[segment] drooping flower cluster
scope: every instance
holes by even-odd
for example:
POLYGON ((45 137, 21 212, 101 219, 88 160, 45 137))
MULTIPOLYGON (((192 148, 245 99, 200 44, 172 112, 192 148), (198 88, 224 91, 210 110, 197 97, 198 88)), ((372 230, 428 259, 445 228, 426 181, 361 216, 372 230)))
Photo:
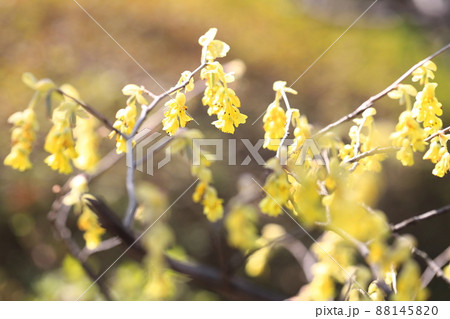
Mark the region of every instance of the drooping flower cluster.
MULTIPOLYGON (((51 154, 45 159, 45 163, 49 165, 53 170, 57 170, 61 173, 68 174, 72 172, 71 160, 73 160, 79 156, 76 150, 72 127, 72 123, 76 124, 76 118, 88 118, 88 114, 72 99, 64 95, 64 99, 53 112, 52 119, 53 125, 46 138, 44 149, 51 154)), ((64 85, 59 89, 67 94, 79 100, 79 94, 71 85, 64 85)))
POLYGON ((281 140, 285 133, 285 129, 287 118, 286 113, 280 105, 280 101, 285 93, 297 94, 297 92, 290 88, 286 87, 286 82, 282 81, 276 81, 273 85, 273 89, 276 93, 274 101, 269 105, 263 118, 264 128, 265 133, 264 137, 265 139, 263 147, 272 150, 276 151, 279 147, 281 140))
POLYGON ((185 127, 187 123, 193 119, 186 113, 187 108, 186 104, 186 99, 185 92, 186 93, 192 91, 194 88, 194 81, 190 71, 186 71, 182 73, 177 85, 181 85, 189 79, 187 83, 184 88, 185 93, 183 94, 180 89, 176 92, 176 96, 164 105, 168 108, 164 114, 163 125, 163 129, 170 135, 174 135, 180 127, 185 127))
POLYGON ((165 118, 163 120, 163 129, 170 135, 174 135, 180 127, 185 127, 188 122, 192 120, 190 116, 186 114, 187 106, 185 105, 186 101, 186 97, 183 93, 177 92, 175 98, 167 102, 165 105, 168 109, 164 114, 165 118))
POLYGON ((439 177, 443 177, 450 169, 450 155, 447 147, 447 143, 450 138, 450 135, 440 134, 432 140, 430 146, 428 150, 424 155, 423 159, 428 159, 434 164, 436 164, 434 170, 433 168, 432 174, 439 177))
POLYGON ((274 171, 267 177, 264 187, 265 195, 263 200, 258 204, 262 212, 270 216, 276 217, 282 213, 282 208, 287 202, 289 198, 290 194, 290 185, 288 179, 287 173, 283 170, 279 163, 277 159, 273 158, 267 162, 266 166, 274 171))
POLYGON ((226 229, 228 233, 228 241, 231 247, 235 247, 239 249, 244 253, 250 249, 254 248, 258 237, 256 228, 255 223, 257 219, 257 215, 256 211, 253 206, 247 205, 235 205, 231 210, 226 217, 225 224, 226 229))
POLYGON ((74 130, 74 136, 76 139, 75 150, 79 156, 73 160, 76 167, 86 172, 91 173, 95 171, 100 158, 98 151, 100 140, 99 136, 96 130, 98 121, 92 116, 90 114, 88 118, 80 118, 77 120, 77 124, 74 130))
POLYGON ((423 151, 425 148, 425 144, 424 140, 426 137, 426 133, 420 125, 413 116, 412 112, 407 110, 407 111, 402 112, 399 118, 399 121, 395 128, 395 132, 391 134, 391 137, 393 146, 399 147, 400 149, 397 153, 396 157, 405 166, 412 166, 414 163, 413 153, 416 151, 423 151))
POLYGON ((87 198, 92 198, 92 196, 87 194, 88 190, 88 181, 84 175, 77 175, 69 182, 70 190, 63 199, 63 203, 68 206, 73 206, 75 214, 79 215, 77 224, 79 229, 84 232, 83 236, 85 240, 87 249, 95 249, 101 241, 101 236, 105 233, 105 229, 100 226, 97 215, 93 212, 85 202, 87 198))
POLYGON ((305 115, 301 115, 298 109, 292 109, 292 123, 295 128, 293 132, 294 138, 293 144, 289 146, 289 153, 295 156, 294 154, 299 151, 306 139, 311 138, 311 129, 312 125, 309 124, 308 120, 305 115))
POLYGON ((239 99, 234 90, 228 87, 227 84, 235 81, 233 73, 225 73, 222 65, 218 62, 213 60, 217 58, 224 57, 230 48, 226 43, 214 39, 218 29, 212 28, 198 40, 202 48, 202 63, 207 62, 207 64, 201 71, 201 78, 205 80, 206 88, 202 101, 203 105, 208 106, 208 115, 216 115, 218 119, 212 123, 223 132, 228 133, 234 133, 236 127, 246 122, 247 116, 240 113, 239 109, 241 105, 239 99))
MULTIPOLYGON (((400 99, 400 104, 406 104, 406 110, 399 116, 399 122, 396 127, 396 132, 391 134, 392 144, 400 149, 397 153, 397 158, 401 161, 404 166, 409 166, 414 165, 413 152, 418 151, 424 151, 426 143, 425 139, 433 134, 437 133, 442 127, 442 120, 438 117, 443 114, 442 109, 442 105, 437 99, 435 95, 436 84, 428 81, 434 79, 434 73, 437 69, 436 65, 431 61, 429 61, 415 70, 412 78, 413 82, 419 82, 423 87, 422 91, 417 93, 416 89, 411 85, 400 84, 397 88, 388 94, 392 99, 400 99), (416 98, 413 106, 411 106, 410 96, 415 96, 416 98)), ((447 155, 446 145, 446 141, 440 141, 436 137, 432 142, 428 151, 424 156, 424 159, 429 159, 436 164, 433 174, 442 178, 450 168, 448 163, 450 159, 447 155)))
POLYGON ((219 220, 223 215, 223 208, 222 204, 223 200, 217 197, 217 190, 209 184, 212 182, 212 173, 209 167, 210 163, 203 155, 199 155, 201 156, 199 165, 193 165, 191 171, 192 175, 200 180, 199 181, 193 194, 193 202, 201 202, 204 208, 204 213, 211 222, 219 220))
MULTIPOLYGON (((122 89, 122 93, 127 96, 129 96, 126 103, 126 107, 119 110, 116 114, 116 120, 112 126, 126 136, 132 133, 135 124, 137 119, 137 102, 142 106, 149 104, 143 95, 145 91, 143 88, 138 86, 134 84, 128 84, 122 89)), ((127 152, 126 138, 124 136, 117 134, 114 130, 109 134, 109 138, 113 138, 116 134, 116 150, 117 154, 119 154, 127 152)))
POLYGON ((36 132, 38 129, 38 125, 34 108, 30 107, 21 112, 16 112, 8 118, 8 123, 10 123, 14 126, 12 130, 11 141, 12 146, 11 151, 4 160, 4 164, 10 166, 15 169, 22 171, 29 169, 32 167, 29 157, 36 137, 36 132))

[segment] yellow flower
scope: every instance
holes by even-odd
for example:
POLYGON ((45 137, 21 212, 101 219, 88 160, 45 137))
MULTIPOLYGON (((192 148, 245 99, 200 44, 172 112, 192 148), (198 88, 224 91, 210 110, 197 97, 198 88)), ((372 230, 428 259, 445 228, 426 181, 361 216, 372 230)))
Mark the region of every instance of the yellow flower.
POLYGON ((266 197, 258 204, 262 212, 270 216, 277 216, 282 213, 282 205, 286 204, 289 198, 290 194, 290 185, 286 174, 284 171, 274 172, 269 175, 264 186, 264 189, 266 193, 266 197))
POLYGON ((375 301, 384 301, 385 299, 385 292, 380 288, 378 286, 376 281, 375 281, 370 284, 368 289, 368 293, 371 299, 375 301))
POLYGON ((231 89, 227 89, 227 92, 232 94, 227 96, 225 101, 224 106, 217 115, 218 119, 211 124, 213 124, 224 133, 234 133, 235 129, 239 124, 243 124, 246 122, 247 116, 243 114, 241 114, 236 104, 233 104, 235 99, 232 97, 236 97, 231 89))
POLYGON ((436 132, 442 128, 442 120, 438 116, 442 116, 442 104, 438 102, 435 96, 435 88, 437 87, 437 83, 426 83, 422 91, 417 94, 415 103, 412 111, 413 115, 419 122, 423 122, 423 125, 428 135, 430 135, 436 132))
POLYGON ((441 146, 439 143, 438 139, 435 138, 431 143, 428 151, 424 154, 423 159, 429 159, 432 163, 436 164, 441 158, 443 154, 441 152, 441 146))
POLYGON ((414 86, 407 84, 399 84, 396 89, 393 90, 388 93, 388 96, 392 99, 399 99, 400 106, 406 103, 407 109, 410 110, 411 108, 411 103, 410 96, 415 96, 417 95, 417 91, 414 86))
POLYGON ((397 284, 397 293, 392 295, 392 300, 397 301, 407 301, 424 300, 427 296, 427 292, 421 286, 420 273, 420 269, 416 262, 411 259, 404 264, 400 273, 398 277, 397 284))
POLYGON ((223 214, 223 208, 222 204, 223 200, 217 197, 217 191, 212 187, 210 186, 206 189, 202 203, 204 207, 204 213, 207 217, 209 221, 213 222, 218 220, 218 219, 222 218, 223 214))
POLYGON ((298 109, 292 109, 292 119, 295 128, 293 133, 294 135, 294 139, 293 144, 289 146, 289 153, 297 152, 303 144, 306 139, 310 138, 311 132, 311 126, 308 122, 307 118, 304 116, 300 116, 300 113, 298 109))
POLYGON ((402 148, 397 152, 397 158, 401 161, 404 166, 409 166, 414 164, 413 157, 412 158, 413 151, 423 151, 425 146, 424 140, 426 137, 426 133, 421 127, 419 123, 415 120, 411 111, 405 111, 400 115, 398 124, 396 126, 396 132, 392 133, 390 137, 392 140, 393 147, 394 146, 402 148))
POLYGON ((202 55, 201 59, 202 63, 209 62, 213 62, 217 58, 225 57, 228 52, 230 48, 227 44, 219 40, 214 39, 217 33, 217 28, 210 28, 206 33, 199 38, 199 43, 202 47, 202 55))
POLYGON ((61 173, 68 174, 72 172, 72 167, 69 160, 76 158, 78 154, 75 149, 75 143, 73 137, 72 131, 68 120, 54 120, 54 124, 47 136, 43 149, 52 154, 45 159, 45 163, 49 165, 53 170, 57 170, 61 173))
POLYGON ((101 241, 101 236, 105 233, 105 229, 100 226, 97 215, 84 203, 82 206, 82 212, 78 219, 77 225, 80 230, 84 231, 84 237, 86 244, 87 249, 94 249, 98 246, 101 241))
POLYGON ((207 65, 201 72, 201 78, 205 80, 207 87, 201 102, 206 106, 208 106, 208 113, 210 116, 214 114, 218 116, 218 120, 213 122, 214 125, 223 132, 228 133, 234 133, 236 127, 246 122, 247 116, 240 113, 239 109, 241 105, 239 99, 233 89, 227 87, 227 83, 234 81, 234 77, 224 73, 223 67, 218 62, 214 62, 207 65))
POLYGON ((420 85, 422 85, 428 83, 428 79, 434 79, 434 75, 433 71, 437 71, 437 67, 436 64, 431 61, 427 61, 427 62, 422 65, 422 66, 418 68, 412 73, 413 77, 412 76, 412 81, 415 82, 419 81, 420 85))
MULTIPOLYGON (((116 114, 117 119, 113 125, 113 127, 120 131, 121 133, 125 134, 129 134, 132 132, 136 119, 136 107, 134 103, 132 103, 124 108, 119 110, 116 114)), ((117 135, 116 140, 116 151, 118 155, 127 151, 126 142, 125 138, 121 135, 117 135)), ((109 136, 111 138, 117 133, 112 131, 109 136)))
POLYGON ((265 138, 263 147, 275 151, 278 149, 281 140, 285 133, 285 127, 287 118, 284 109, 280 106, 278 101, 273 101, 269 106, 263 118, 264 127, 265 133, 264 138, 265 138))
POLYGON ((83 175, 77 175, 71 180, 69 184, 70 188, 70 192, 65 195, 63 199, 63 203, 68 206, 77 205, 79 206, 82 199, 82 195, 88 191, 88 182, 85 176, 83 175))
POLYGON ((297 92, 290 88, 286 87, 286 81, 276 81, 273 85, 273 89, 276 93, 275 99, 268 107, 263 119, 265 134, 265 141, 263 147, 272 150, 276 151, 279 147, 281 140, 285 133, 285 129, 287 118, 286 114, 284 110, 280 105, 280 101, 285 93, 297 94, 297 92))
POLYGON ((14 169, 21 171, 24 171, 31 168, 33 166, 32 165, 29 159, 29 154, 30 152, 26 149, 22 148, 21 144, 17 144, 12 147, 11 151, 4 160, 4 165, 10 166, 14 169))
POLYGON ((185 93, 192 91, 194 88, 194 79, 192 76, 191 78, 192 74, 190 71, 184 71, 181 75, 181 76, 177 84, 178 85, 180 85, 186 81, 187 81, 188 78, 191 77, 189 81, 185 87, 185 93))
POLYGON ((200 201, 203 196, 208 185, 208 183, 204 181, 198 183, 194 192, 192 196, 194 202, 196 203, 200 202, 200 201))
POLYGON ((450 169, 450 155, 448 152, 444 152, 444 153, 439 161, 436 165, 432 172, 432 174, 439 177, 443 177, 450 169))
POLYGON ((185 127, 188 122, 192 120, 192 118, 186 114, 187 106, 185 105, 186 99, 185 95, 183 93, 177 92, 175 99, 172 99, 164 105, 169 108, 164 114, 165 118, 163 120, 163 129, 170 135, 174 135, 177 131, 179 127, 185 127))
POLYGON ((4 164, 20 171, 26 170, 32 167, 29 157, 36 137, 36 132, 38 128, 38 124, 34 110, 32 108, 28 108, 22 112, 16 112, 8 118, 8 122, 13 124, 11 140, 12 147, 11 151, 4 160, 4 164))
POLYGON ((99 136, 96 131, 97 124, 97 120, 92 116, 90 116, 86 119, 81 118, 77 120, 76 126, 74 130, 74 136, 76 137, 76 141, 75 150, 79 155, 74 161, 75 166, 80 169, 86 171, 90 173, 94 172, 100 159, 98 152, 99 142, 99 136))
POLYGON ((255 224, 257 220, 257 215, 255 210, 252 206, 248 205, 239 205, 234 207, 226 217, 225 224, 226 229, 228 233, 228 241, 231 246, 239 249, 245 253, 246 251, 255 247, 256 241, 258 237, 257 234, 257 230, 255 224))

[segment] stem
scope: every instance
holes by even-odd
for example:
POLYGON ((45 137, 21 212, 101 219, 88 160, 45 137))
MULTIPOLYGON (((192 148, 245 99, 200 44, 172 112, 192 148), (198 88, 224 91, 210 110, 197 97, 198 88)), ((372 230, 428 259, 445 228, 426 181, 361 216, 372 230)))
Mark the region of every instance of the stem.
POLYGON ((136 166, 133 150, 133 139, 145 120, 149 112, 163 99, 173 93, 185 87, 194 75, 207 65, 207 63, 203 63, 195 69, 185 81, 180 84, 175 86, 159 95, 158 94, 148 106, 143 106, 139 118, 138 118, 132 131, 126 139, 127 143, 127 152, 126 157, 129 164, 127 171, 126 186, 129 200, 126 214, 123 221, 124 225, 128 228, 131 227, 136 211, 138 205, 136 197, 134 178, 134 173, 136 166))
POLYGON ((422 221, 432 218, 445 213, 449 213, 450 211, 450 205, 448 205, 441 208, 432 210, 430 211, 417 216, 414 216, 394 225, 391 225, 391 229, 393 232, 397 232, 402 229, 408 226, 416 223, 422 221))
POLYGON ((281 150, 285 141, 289 135, 289 131, 292 115, 292 111, 290 107, 290 105, 285 92, 283 91, 281 91, 282 96, 286 106, 287 111, 286 114, 286 122, 284 132, 285 130, 285 132, 281 140, 278 148, 276 153, 276 157, 279 158, 280 158, 280 156, 281 150))
POLYGON ((450 43, 445 46, 431 55, 421 61, 417 63, 390 85, 385 89, 377 94, 371 97, 363 103, 356 109, 352 112, 344 116, 338 120, 334 122, 323 128, 312 137, 319 136, 343 123, 350 120, 354 118, 360 114, 373 105, 376 101, 380 99, 386 95, 394 89, 414 71, 425 63, 437 56, 450 49, 450 43))
POLYGON ((60 94, 71 99, 82 107, 89 113, 95 117, 100 121, 104 124, 103 125, 112 130, 121 136, 125 138, 127 138, 127 136, 115 128, 114 127, 112 123, 104 116, 89 105, 81 101, 70 95, 59 89, 54 90, 60 94))
POLYGON ((424 140, 426 142, 427 142, 440 135, 442 135, 450 131, 450 126, 447 127, 431 135, 424 140))
POLYGON ((397 149, 398 148, 389 146, 387 147, 376 147, 366 152, 364 152, 358 155, 344 161, 342 162, 347 163, 349 163, 356 162, 363 158, 379 154, 383 154, 389 152, 391 152, 397 150, 397 149))
POLYGON ((445 281, 446 283, 450 285, 450 279, 446 277, 441 268, 429 257, 427 253, 423 251, 413 247, 412 251, 415 255, 421 258, 427 263, 428 267, 432 269, 434 272, 436 277, 438 277, 445 281))

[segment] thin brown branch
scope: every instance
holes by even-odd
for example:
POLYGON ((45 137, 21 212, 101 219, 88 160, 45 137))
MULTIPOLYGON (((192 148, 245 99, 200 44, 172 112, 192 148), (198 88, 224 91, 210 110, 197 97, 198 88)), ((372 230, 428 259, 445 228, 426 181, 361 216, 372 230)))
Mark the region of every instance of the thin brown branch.
MULTIPOLYGON (((166 260, 169 266, 174 270, 189 277, 198 284, 218 293, 229 299, 238 300, 282 300, 284 297, 257 286, 242 278, 236 276, 230 277, 224 276, 225 274, 213 268, 204 265, 194 264, 176 260, 166 255, 166 260)), ((100 223, 119 237, 129 248, 130 256, 138 260, 142 260, 147 252, 136 240, 134 236, 123 224, 118 221, 114 212, 102 202, 98 200, 89 200, 91 207, 99 217, 100 223)))
POLYGON ((82 107, 89 113, 95 117, 105 126, 110 129, 114 131, 118 134, 125 138, 128 138, 124 134, 115 128, 114 127, 112 123, 102 114, 89 105, 68 94, 63 91, 59 89, 54 90, 60 94, 71 99, 82 107))
MULTIPOLYGON (((433 260, 435 265, 440 269, 446 264, 450 261, 450 247, 446 249, 433 260)), ((434 277, 435 277, 436 273, 431 267, 427 267, 425 271, 423 272, 421 280, 422 282, 422 286, 426 288, 431 281, 434 277)))
POLYGON ((315 137, 321 135, 345 122, 346 122, 356 117, 367 109, 371 107, 375 102, 383 97, 393 90, 415 70, 422 65, 437 56, 450 49, 450 44, 447 45, 414 65, 406 72, 390 85, 386 88, 377 94, 371 97, 363 103, 356 109, 352 112, 344 116, 338 120, 334 122, 323 128, 312 137, 315 137))
POLYGON ((427 263, 428 267, 432 269, 435 274, 435 276, 440 278, 450 285, 450 279, 446 277, 441 268, 429 257, 427 253, 423 251, 413 247, 412 251, 415 255, 421 258, 427 263))
POLYGON ((450 132, 450 126, 447 127, 431 135, 424 140, 426 142, 430 141, 434 138, 440 135, 442 135, 448 132, 450 132))
POLYGON ((383 154, 389 152, 395 151, 398 149, 395 147, 387 146, 389 147, 376 147, 366 152, 361 153, 356 156, 353 157, 342 162, 347 163, 357 162, 363 158, 379 154, 383 154))
POLYGON ((432 210, 417 216, 414 216, 405 220, 394 225, 391 225, 391 229, 393 232, 397 232, 402 229, 410 225, 429 219, 433 218, 442 214, 449 213, 450 211, 450 205, 448 205, 441 208, 432 210))
POLYGON ((102 293, 106 300, 113 300, 109 290, 105 283, 103 279, 97 280, 98 276, 92 268, 86 261, 81 259, 80 256, 81 251, 79 247, 76 243, 72 238, 70 229, 67 228, 66 223, 68 216, 70 212, 70 207, 63 204, 62 201, 62 197, 60 197, 53 202, 51 210, 48 215, 49 219, 53 222, 53 225, 59 236, 64 242, 70 254, 76 259, 77 259, 86 273, 90 278, 98 286, 101 293, 102 293))

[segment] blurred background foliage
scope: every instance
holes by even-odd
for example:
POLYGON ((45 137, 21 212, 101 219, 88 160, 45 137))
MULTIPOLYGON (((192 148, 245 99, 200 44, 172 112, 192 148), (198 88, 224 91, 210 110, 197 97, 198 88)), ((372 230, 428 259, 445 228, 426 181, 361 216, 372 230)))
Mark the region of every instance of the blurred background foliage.
MULTIPOLYGON (((33 93, 21 83, 21 74, 29 70, 39 78, 48 77, 60 84, 68 82, 78 89, 83 99, 112 119, 125 102, 120 89, 128 83, 140 84, 158 94, 174 84, 182 71, 195 69, 200 64, 200 49, 197 38, 212 26, 219 29, 218 38, 228 43, 232 49, 223 63, 240 58, 247 70, 234 86, 242 102, 242 111, 250 117, 237 131, 236 136, 255 141, 263 136, 262 119, 253 124, 273 99, 272 82, 283 79, 300 93, 290 100, 318 129, 354 109, 367 98, 383 89, 415 63, 443 46, 449 39, 449 2, 436 0, 416 1, 380 1, 323 56, 306 74, 296 80, 347 28, 372 2, 359 0, 277 0, 215 0, 167 1, 81 0, 77 1, 134 57, 140 67, 71 0, 44 0, 38 1, 0 0, 0 114, 1 122, 0 157, 4 158, 9 151, 9 126, 5 121, 14 112, 24 109, 33 93)), ((34 169, 22 174, 0 165, 0 300, 47 299, 75 299, 89 286, 90 282, 74 259, 67 258, 64 246, 55 236, 46 217, 53 198, 52 187, 67 179, 52 172, 43 162, 45 155, 42 146, 50 124, 43 105, 40 114, 40 133, 32 157, 34 169)), ((417 158, 417 165, 406 169, 393 159, 386 161, 376 207, 386 212, 392 222, 448 204, 450 188, 448 176, 441 179, 431 175, 432 165, 417 158)), ((218 251, 224 249, 224 233, 219 226, 208 223, 199 206, 192 203, 189 193, 172 208, 167 220, 181 249, 193 259, 218 268, 218 251)), ((271 260, 270 271, 259 277, 256 282, 285 295, 294 295, 305 282, 298 265, 288 252, 280 250, 271 260)), ((138 172, 138 178, 156 184, 171 203, 192 181, 181 158, 162 169, 152 177, 138 172)), ((434 257, 448 246, 449 217, 444 216, 407 229, 418 238, 419 247, 434 257)), ((93 183, 92 192, 101 196, 119 213, 127 205, 124 181, 124 161, 93 183)), ((228 199, 235 195, 238 176, 247 171, 262 180, 268 172, 253 163, 246 167, 225 167, 225 163, 213 164, 214 178, 221 197, 228 199)), ((122 261, 119 268, 111 271, 116 297, 123 299, 134 299, 132 290, 138 287, 142 270, 132 261, 122 261)), ((450 124, 450 59, 448 53, 435 59, 438 69, 436 74, 437 96, 444 107, 444 126, 450 124)), ((376 103, 378 127, 387 135, 393 128, 402 109, 395 101, 384 99, 376 103)), ((212 127, 199 97, 193 96, 189 103, 190 111, 208 137, 229 138, 212 127)), ((222 297, 185 284, 173 297, 177 299, 218 299, 222 297)), ((435 279, 431 286, 431 299, 449 299, 449 289, 435 279)), ((262 223, 277 222, 299 237, 296 225, 284 215, 276 220, 261 216, 262 223)), ((117 248, 91 259, 98 269, 104 267, 100 261, 112 260, 122 252, 117 248)), ((102 145, 103 155, 113 148, 113 142, 105 139, 102 145)), ((95 288, 84 297, 90 299, 99 298, 95 288)), ((244 146, 238 144, 238 156, 246 157, 244 146)), ((346 137, 349 125, 344 125, 338 131, 346 137)), ((106 136, 108 132, 101 128, 98 133, 106 136)), ((261 152, 266 159, 273 154, 261 152)), ((304 237, 305 246, 312 243, 304 237)), ((194 122, 190 128, 198 128, 194 122)))

